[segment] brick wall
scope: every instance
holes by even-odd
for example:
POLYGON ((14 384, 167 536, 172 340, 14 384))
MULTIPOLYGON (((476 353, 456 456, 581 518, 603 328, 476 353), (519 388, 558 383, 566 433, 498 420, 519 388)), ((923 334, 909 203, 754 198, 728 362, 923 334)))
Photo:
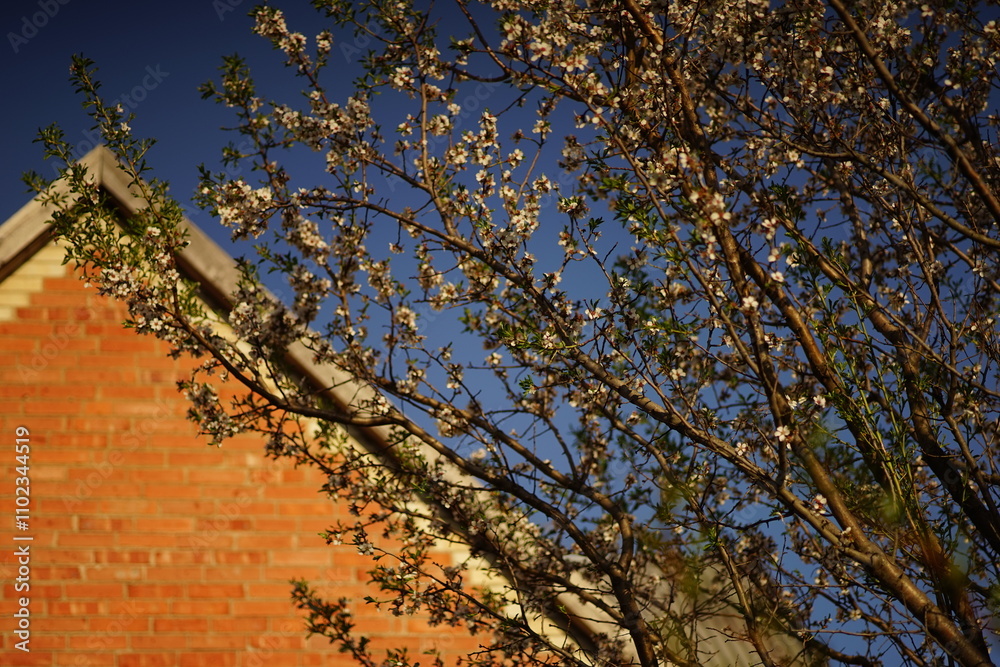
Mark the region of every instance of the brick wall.
POLYGON ((301 615, 291 605, 289 578, 305 578, 338 596, 357 597, 358 628, 381 646, 406 646, 415 653, 437 644, 450 652, 448 662, 476 648, 478 641, 446 628, 430 628, 418 617, 395 617, 362 604, 369 560, 347 546, 329 548, 317 534, 345 510, 316 492, 322 481, 317 473, 264 459, 261 442, 250 436, 236 438, 219 449, 208 447, 184 416, 187 407, 174 382, 185 375, 185 362, 168 359, 164 343, 121 328, 122 308, 88 290, 61 264, 61 251, 50 244, 0 285, 0 471, 0 572, 3 594, 0 625, 3 665, 48 665, 147 667, 345 665, 354 663, 320 638, 305 640, 301 615), (15 429, 20 425, 30 429, 30 530, 15 528, 15 429), (15 649, 18 597, 30 595, 30 654, 15 649), (30 544, 30 593, 16 592, 16 547, 30 544), (14 542, 14 535, 32 535, 32 542, 14 542))

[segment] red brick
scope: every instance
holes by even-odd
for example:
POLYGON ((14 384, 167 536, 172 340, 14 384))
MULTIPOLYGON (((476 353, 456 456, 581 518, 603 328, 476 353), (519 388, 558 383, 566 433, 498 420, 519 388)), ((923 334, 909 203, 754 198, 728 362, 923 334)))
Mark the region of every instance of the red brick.
MULTIPOLYGON (((66 291, 79 292, 83 284, 81 278, 67 266, 67 275, 62 277, 47 277, 44 281, 46 292, 59 291, 66 291)), ((44 296, 44 294, 35 297, 41 300, 44 296)), ((91 288, 82 288, 86 290, 91 288)))
POLYGON ((217 635, 209 633, 202 633, 187 636, 187 646, 191 649, 202 649, 225 650, 238 652, 246 648, 247 644, 247 638, 242 634, 217 635))
POLYGON ((244 596, 243 586, 235 584, 192 584, 188 589, 190 598, 205 598, 238 599, 242 599, 244 596))
POLYGON ((144 495, 148 498, 180 498, 189 499, 193 497, 200 497, 201 495, 196 488, 186 485, 149 484, 146 489, 144 495))
MULTIPOLYGON (((31 599, 39 601, 46 600, 58 600, 64 597, 63 588, 63 584, 41 584, 36 581, 31 583, 31 599)), ((15 597, 12 591, 9 600, 15 597)))
MULTIPOLYGON (((175 636, 167 636, 151 633, 139 635, 133 635, 130 640, 130 655, 175 655, 174 650, 184 647, 182 643, 177 642, 175 636)), ((119 665, 124 663, 118 662, 119 665)))
POLYGON ((218 553, 217 558, 218 562, 223 563, 243 564, 262 563, 268 560, 265 552, 226 551, 218 553))
POLYGON ((128 586, 128 596, 131 598, 146 598, 167 599, 185 597, 185 587, 180 585, 142 584, 134 584, 128 586))
POLYGON ((50 580, 55 579, 59 580, 76 579, 81 579, 81 572, 79 567, 73 566, 53 567, 35 566, 32 571, 32 575, 41 580, 50 580))
POLYGON ((227 616, 229 612, 229 603, 224 601, 212 601, 203 599, 199 599, 195 601, 175 601, 171 603, 171 614, 180 615, 191 615, 206 618, 227 616))
POLYGON ((170 653, 134 653, 118 656, 118 667, 173 667, 177 664, 176 660, 176 656, 170 653))
MULTIPOLYGON (((32 529, 39 530, 47 532, 73 530, 77 522, 73 516, 67 515, 50 515, 34 512, 29 519, 32 529)), ((34 488, 36 492, 40 485, 33 468, 32 473, 32 479, 35 483, 34 488)))
POLYGON ((68 419, 67 428, 70 432, 96 433, 109 433, 111 436, 128 431, 131 426, 131 420, 127 418, 118 418, 114 419, 82 417, 73 416, 68 419))
POLYGON ((37 565, 43 563, 85 565, 94 562, 94 554, 91 550, 67 549, 56 549, 49 548, 33 553, 33 563, 37 565))
POLYGON ((80 354, 75 357, 74 361, 74 365, 80 368, 115 369, 128 369, 135 366, 137 360, 134 355, 116 354, 111 354, 104 352, 96 352, 92 354, 80 354))
MULTIPOLYGON (((250 616, 264 618, 272 617, 279 610, 274 601, 249 601, 239 600, 231 603, 232 617, 236 618, 244 616, 250 616)), ((292 604, 289 600, 288 609, 292 609, 292 604)))
MULTIPOLYGON (((96 497, 121 499, 121 502, 126 503, 130 501, 128 499, 141 497, 143 493, 142 487, 138 484, 127 483, 109 479, 94 487, 94 496, 96 497)), ((88 475, 87 482, 92 482, 96 477, 88 475)), ((96 471, 95 469, 94 474, 101 475, 96 471)))
POLYGON ((317 565, 325 565, 331 563, 331 554, 326 550, 310 550, 308 551, 282 552, 269 552, 270 562, 274 564, 302 566, 317 565))
POLYGON ((298 616, 292 618, 280 618, 272 617, 268 623, 268 630, 273 633, 288 634, 298 634, 302 633, 305 627, 305 620, 298 616))
POLYGON ((65 585, 65 591, 64 595, 68 598, 85 599, 96 599, 101 600, 118 599, 122 596, 124 588, 121 584, 76 583, 75 583, 65 585))
POLYGON ((133 519, 129 517, 85 516, 80 516, 78 528, 82 531, 102 531, 107 532, 116 531, 127 531, 132 530, 134 523, 133 519))
POLYGON ((292 585, 286 582, 277 582, 273 583, 247 583, 247 598, 268 598, 284 600, 289 600, 291 597, 292 585))
POLYGON ((134 371, 130 370, 109 368, 105 369, 96 368, 94 369, 83 370, 65 369, 65 379, 68 384, 84 384, 88 386, 109 384, 132 383, 136 382, 136 375, 134 371))
POLYGON ((54 601, 49 603, 48 612, 56 617, 73 616, 83 616, 96 615, 107 609, 107 602, 87 601, 74 601, 62 602, 54 601))
POLYGON ((157 534, 151 533, 124 533, 117 536, 119 545, 123 547, 172 548, 177 547, 181 540, 181 536, 170 533, 157 534))
MULTIPOLYGON (((4 343, 5 351, 9 353, 25 353, 37 351, 39 343, 37 338, 33 337, 19 337, 21 334, 17 336, 4 336, 4 343)), ((16 367, 17 363, 4 360, 0 360, 0 367, 11 366, 16 367)), ((18 363, 25 364, 29 364, 28 360, 23 359, 18 363)))
POLYGON ((32 633, 30 646, 32 651, 41 652, 51 651, 66 648, 67 642, 65 637, 52 634, 32 633))
POLYGON ((60 415, 69 414, 77 412, 79 408, 79 404, 74 401, 59 401, 47 400, 45 401, 29 401, 24 404, 24 414, 29 416, 36 415, 60 415))
MULTIPOLYGON (((32 385, 24 385, 0 384, 0 398, 13 398, 22 399, 26 397, 38 395, 40 390, 38 386, 32 385)), ((0 359, 0 368, 4 367, 3 359, 0 359)))
POLYGON ((140 581, 145 580, 145 573, 143 568, 137 566, 123 565, 118 565, 111 567, 89 568, 87 571, 87 580, 92 581, 140 581))
MULTIPOLYGON (((80 307, 82 297, 74 293, 54 292, 44 294, 44 303, 46 307, 58 306, 74 308, 80 307)), ((40 299, 35 301, 33 298, 33 303, 42 303, 40 299)))
POLYGON ((128 599, 125 603, 128 606, 122 612, 122 616, 137 616, 140 618, 163 615, 169 613, 169 602, 162 600, 136 599, 128 599))
MULTIPOLYGON (((83 447, 86 448, 105 448, 108 444, 108 437, 104 434, 83 434, 76 433, 72 434, 67 434, 63 440, 65 446, 56 451, 50 452, 55 460, 66 460, 66 457, 72 455, 76 449, 83 447)), ((90 453, 84 455, 89 458, 90 453)))
POLYGON ((104 547, 115 543, 114 536, 102 533, 60 533, 57 539, 59 546, 66 547, 104 547))
POLYGON ((137 531, 150 532, 189 533, 194 529, 194 519, 157 516, 159 517, 152 518, 140 517, 135 519, 135 527, 137 531))
POLYGON ((304 637, 287 634, 265 634, 254 639, 251 644, 255 647, 263 651, 270 650, 300 650, 304 648, 305 644, 304 637))
MULTIPOLYGON (((63 368, 52 367, 44 358, 35 355, 30 358, 26 357, 18 360, 17 364, 9 364, 13 369, 9 374, 20 382, 39 384, 48 383, 61 383, 63 379, 63 368)), ((32 424, 38 424, 34 420, 32 424)))
POLYGON ((98 338, 87 336, 82 327, 73 337, 59 343, 60 347, 67 352, 93 352, 98 350, 98 338))
POLYGON ((143 551, 129 551, 122 550, 96 554, 95 561, 101 563, 133 563, 140 564, 149 563, 151 557, 149 552, 143 551))
MULTIPOLYGON (((196 520, 195 530, 200 533, 211 532, 248 531, 260 526, 258 522, 236 516, 230 517, 219 514, 202 519, 196 520)), ((254 534, 258 534, 262 531, 258 531, 254 534)))
POLYGON ((120 650, 128 648, 128 637, 121 635, 88 635, 83 636, 68 637, 69 648, 74 649, 83 648, 92 650, 97 649, 104 651, 111 651, 120 650))
POLYGON ((11 656, 10 667, 50 667, 53 663, 53 657, 51 653, 27 652, 23 652, 14 648, 14 643, 20 641, 14 634, 4 632, 4 636, 0 636, 0 648, 5 656, 11 656))
POLYGON ((262 617, 258 618, 251 616, 237 618, 230 618, 218 617, 211 620, 210 632, 215 633, 257 633, 264 632, 267 628, 269 624, 267 618, 262 617))
MULTIPOLYGON (((31 478, 35 483, 40 482, 62 482, 69 480, 69 469, 65 467, 45 466, 40 467, 36 465, 31 471, 31 478)), ((37 523, 37 516, 34 521, 37 523)))
POLYGON ((107 400, 114 401, 122 399, 135 400, 152 400, 156 398, 156 393, 155 388, 147 386, 140 386, 102 385, 100 388, 100 398, 107 400))
POLYGON ((155 553, 155 557, 150 562, 158 565, 181 564, 201 564, 213 562, 212 554, 208 552, 188 549, 182 550, 159 551, 155 553))
POLYGON ((216 502, 213 500, 191 499, 180 499, 174 500, 160 500, 159 507, 160 511, 165 514, 182 514, 190 516, 210 515, 216 513, 216 502))
POLYGON ((203 573, 203 568, 199 566, 163 566, 157 568, 154 573, 160 580, 169 581, 200 582, 205 580, 203 573))
POLYGON ((132 602, 127 604, 123 608, 110 615, 89 619, 88 627, 91 632, 101 635, 131 634, 138 632, 148 632, 151 628, 151 619, 140 615, 132 602))
MULTIPOLYGON (((149 353, 158 351, 151 343, 151 341, 136 335, 131 336, 109 337, 102 338, 99 348, 101 352, 118 353, 138 352, 143 353, 149 353)), ((167 351, 164 349, 161 355, 167 351)))
POLYGON ((234 542, 233 536, 220 532, 194 532, 179 537, 179 546, 184 549, 197 550, 210 550, 217 552, 217 556, 232 549, 234 542))
POLYGON ((20 321, 15 322, 0 322, 0 338, 6 338, 10 336, 28 336, 46 340, 53 334, 53 329, 51 325, 43 323, 37 324, 31 324, 20 321))
POLYGON ((246 472, 242 470, 224 470, 214 469, 196 468, 188 471, 188 481, 192 483, 207 484, 234 484, 238 485, 247 484, 249 480, 246 472))
POLYGON ((294 528, 298 518, 263 518, 257 517, 254 522, 254 529, 259 533, 272 533, 287 534, 290 530, 294 528))
MULTIPOLYGON (((179 667, 232 667, 237 664, 236 657, 233 652, 215 652, 211 653, 200 652, 181 655, 179 667)), ((277 664, 293 664, 291 663, 274 663, 277 664)), ((257 662, 244 664, 259 664, 257 662)))
POLYGON ((203 633, 208 630, 208 621, 204 618, 189 618, 187 619, 157 619, 153 621, 154 631, 158 633, 179 632, 189 632, 203 633))
MULTIPOLYGON (((305 501, 297 503, 286 502, 278 504, 277 516, 304 517, 311 517, 326 520, 326 518, 336 515, 335 506, 332 501, 312 502, 305 501)), ((299 496, 318 496, 317 489, 308 489, 296 488, 299 496)))
POLYGON ((50 617, 45 619, 44 624, 44 631, 54 633, 73 633, 88 631, 88 619, 84 617, 68 617, 62 618, 50 617))
POLYGON ((201 468, 203 466, 218 466, 223 459, 217 450, 210 450, 205 447, 195 449, 190 438, 163 438, 153 443, 157 446, 181 449, 185 451, 173 451, 168 454, 168 464, 172 467, 183 467, 193 469, 201 468))
POLYGON ((264 501, 252 500, 244 496, 244 497, 235 499, 234 501, 243 513, 251 516, 262 517, 278 517, 275 503, 268 501, 264 501))

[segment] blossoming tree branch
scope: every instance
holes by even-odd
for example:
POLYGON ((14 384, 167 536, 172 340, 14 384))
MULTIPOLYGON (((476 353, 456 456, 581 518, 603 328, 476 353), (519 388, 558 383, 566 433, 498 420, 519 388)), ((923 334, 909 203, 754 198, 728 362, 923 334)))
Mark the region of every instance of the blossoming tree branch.
MULTIPOLYGON (((101 101, 91 62, 77 59, 72 74, 100 128, 150 206, 127 219, 108 209, 80 167, 68 163, 53 222, 91 283, 129 305, 129 325, 203 361, 185 388, 199 426, 218 444, 237 432, 259 431, 269 454, 317 467, 329 476, 324 491, 349 502, 355 521, 331 526, 326 538, 372 555, 373 602, 399 614, 428 612, 435 623, 464 626, 483 640, 469 664, 701 665, 736 647, 750 664, 990 665, 1000 611, 1000 342, 997 323, 1000 270, 1000 156, 997 149, 998 27, 977 3, 821 0, 723 2, 616 0, 444 1, 430 11, 403 1, 316 0, 330 27, 316 36, 294 32, 276 8, 255 9, 256 32, 271 42, 306 92, 299 100, 262 99, 243 60, 230 57, 203 95, 232 109, 242 143, 224 150, 224 166, 255 165, 244 179, 203 168, 198 201, 239 239, 256 239, 229 312, 213 312, 178 275, 181 211, 146 169, 147 142, 134 139, 123 111, 101 101), (350 382, 326 389, 305 384, 284 361, 294 344, 350 382), (389 434, 379 451, 357 451, 342 434, 367 427, 389 434), (467 546, 465 563, 436 563, 430 554, 442 542, 467 546), (212 375, 238 388, 236 401, 219 401, 212 375), (262 282, 268 276, 293 296, 282 303, 262 282), (339 62, 360 59, 352 88, 339 62), (472 582, 474 568, 491 571, 490 584, 472 582), (313 159, 313 173, 287 167, 313 159)), ((369 666, 383 662, 353 629, 348 601, 323 599, 304 581, 293 590, 308 625, 369 666)), ((48 151, 69 161, 70 149, 56 129, 44 132, 48 151)), ((407 665, 418 658, 394 651, 388 659, 407 665)))

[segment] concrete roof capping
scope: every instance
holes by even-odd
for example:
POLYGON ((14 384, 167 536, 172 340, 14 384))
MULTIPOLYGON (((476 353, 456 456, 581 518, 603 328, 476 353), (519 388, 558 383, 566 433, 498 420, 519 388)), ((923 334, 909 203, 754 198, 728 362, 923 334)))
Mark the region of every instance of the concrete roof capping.
MULTIPOLYGON (((733 639, 746 630, 731 587, 725 584, 727 574, 720 570, 709 573, 712 590, 705 591, 713 609, 699 623, 696 639, 708 649, 701 664, 718 667, 739 667, 760 664, 760 658, 748 642, 733 639)), ((190 242, 178 257, 178 269, 201 287, 207 300, 226 312, 236 305, 231 298, 237 289, 239 274, 235 260, 186 217, 180 222, 190 242)), ((560 593, 548 616, 535 621, 534 628, 568 647, 589 647, 601 635, 625 641, 632 663, 639 664, 627 632, 602 610, 567 593, 560 593)), ((53 240, 48 208, 35 198, 0 226, 0 283, 41 248, 53 240)), ((285 357, 290 369, 323 394, 337 409, 348 413, 352 404, 374 397, 374 391, 335 366, 317 364, 307 347, 298 341, 287 350, 285 357)), ((99 186, 126 215, 142 209, 146 203, 129 185, 129 179, 110 150, 98 145, 79 161, 99 186)), ((391 468, 393 457, 388 426, 362 427, 346 426, 345 430, 358 445, 391 468)), ((766 637, 774 660, 787 665, 816 665, 826 663, 797 640, 785 635, 766 637)), ((649 575, 662 581, 663 595, 649 601, 645 612, 651 621, 666 610, 677 611, 688 605, 702 605, 704 600, 693 600, 675 588, 663 572, 649 575)), ((421 501, 455 526, 457 534, 464 534, 460 519, 428 497, 421 501)), ((480 483, 449 464, 448 478, 476 488, 480 483)), ((504 571, 502 554, 484 554, 483 571, 490 567, 504 571)), ((508 579, 484 574, 481 584, 503 587, 508 579)), ((573 586, 587 586, 579 572, 572 577, 573 586)), ((424 445, 429 460, 442 455, 424 445)), ((610 593, 599 593, 598 597, 614 603, 610 593)), ((51 187, 66 189, 66 184, 57 181, 51 187)), ((569 649, 585 660, 586 652, 569 649)))

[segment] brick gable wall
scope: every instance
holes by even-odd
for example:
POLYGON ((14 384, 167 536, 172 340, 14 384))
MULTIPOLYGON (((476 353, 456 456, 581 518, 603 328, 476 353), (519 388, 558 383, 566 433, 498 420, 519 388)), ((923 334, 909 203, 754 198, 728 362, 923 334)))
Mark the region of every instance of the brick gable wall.
POLYGON ((186 404, 175 388, 190 362, 170 360, 165 344, 122 328, 123 308, 86 289, 61 262, 61 250, 50 244, 0 284, 0 470, 0 573, 3 594, 0 627, 4 665, 149 667, 350 665, 353 661, 320 638, 305 639, 301 614, 291 606, 289 578, 305 578, 337 597, 356 598, 357 630, 372 636, 376 646, 406 647, 416 654, 436 644, 448 651, 447 664, 477 648, 478 641, 452 628, 431 628, 418 617, 396 617, 363 604, 361 597, 375 593, 364 584, 371 561, 348 546, 328 547, 317 534, 347 510, 316 492, 322 483, 319 473, 266 459, 260 439, 242 435, 218 449, 208 447, 185 417, 186 404), (15 429, 20 425, 30 429, 30 530, 14 529, 15 429), (17 603, 15 547, 30 543, 30 654, 16 649, 17 603), (31 543, 13 541, 15 535, 32 535, 31 543))

